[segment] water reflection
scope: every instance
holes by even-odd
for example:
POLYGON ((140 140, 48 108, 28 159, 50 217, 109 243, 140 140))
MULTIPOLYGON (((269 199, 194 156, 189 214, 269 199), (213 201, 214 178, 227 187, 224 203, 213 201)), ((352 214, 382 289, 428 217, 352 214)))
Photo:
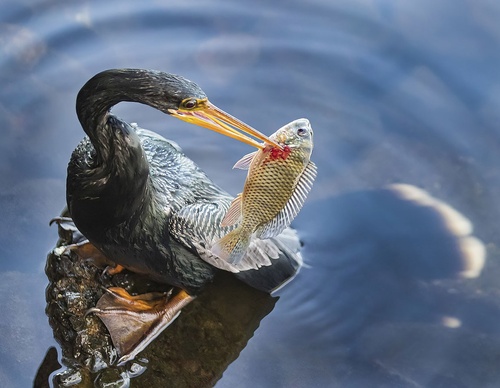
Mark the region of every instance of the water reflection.
MULTIPOLYGON (((384 189, 353 192, 340 195, 330 201, 316 201, 303 210, 310 216, 303 222, 304 229, 316 231, 306 236, 308 242, 304 250, 306 267, 284 293, 276 315, 272 314, 269 333, 258 342, 272 341, 286 348, 279 351, 267 347, 265 358, 251 352, 243 353, 239 361, 257 370, 285 351, 294 355, 290 365, 281 370, 279 361, 273 370, 266 368, 268 381, 282 381, 286 385, 306 386, 312 375, 319 386, 334 383, 349 387, 378 386, 414 387, 425 386, 474 386, 479 381, 487 387, 500 380, 500 373, 492 371, 491 361, 500 355, 498 321, 500 314, 498 303, 480 292, 479 276, 485 265, 485 246, 472 235, 472 225, 462 214, 424 191, 409 185, 394 185, 384 189), (314 219, 313 214, 323 214, 322 220, 314 219), (287 330, 272 328, 285 326, 287 330), (304 365, 315 365, 314 370, 304 365)), ((231 375, 242 373, 238 365, 230 367, 231 375)), ((224 380, 220 386, 231 386, 235 381, 224 380)), ((256 380, 256 384, 266 386, 267 382, 256 380)))
MULTIPOLYGON (((319 369, 315 381, 335 382, 347 386, 357 387, 372 381, 399 387, 430 386, 437 384, 460 386, 462 380, 477 381, 488 364, 499 352, 495 339, 484 340, 484 335, 500 335, 496 323, 500 316, 500 309, 486 298, 471 294, 472 280, 480 275, 485 263, 485 247, 473 234, 471 222, 452 207, 411 185, 393 185, 384 189, 346 193, 328 201, 328 224, 314 226, 315 234, 305 248, 306 257, 315 258, 285 290, 280 312, 269 332, 269 348, 260 349, 258 364, 269 362, 283 352, 282 345, 296 356, 289 361, 295 366, 279 377, 279 381, 307 385, 307 381, 297 375, 304 366, 313 364, 319 369), (475 359, 484 361, 474 369, 468 364, 475 359), (355 371, 347 375, 343 371, 347 368, 355 371), (454 358, 448 354, 461 354, 454 358)), ((100 270, 74 257, 51 254, 48 259, 47 271, 51 284, 48 289, 48 312, 55 335, 62 347, 64 364, 69 368, 55 375, 55 386, 68 386, 77 379, 84 385, 94 380, 98 386, 115 381, 128 382, 133 376, 138 383, 160 388, 168 380, 179 386, 210 386, 216 383, 230 363, 236 359, 263 318, 273 309, 276 299, 247 287, 229 275, 219 277, 192 305, 186 307, 181 317, 144 351, 137 360, 121 368, 112 365, 117 357, 105 329, 98 319, 83 315, 102 294, 97 285, 139 286, 141 294, 155 286, 131 274, 117 275, 111 280, 103 279, 100 270)), ((64 244, 82 238, 75 229, 67 226, 60 230, 64 244)), ((318 201, 305 208, 305 212, 315 214, 325 208, 325 201, 318 201)), ((280 363, 274 360, 275 371, 267 371, 262 385, 266 387, 280 363)), ((500 376, 491 372, 480 380, 490 383, 500 376)), ((47 357, 45 362, 56 366, 54 358, 47 357)), ((267 368, 262 365, 252 365, 253 370, 267 368)), ((304 223, 311 228, 314 217, 304 223)), ((221 381, 221 386, 232 383, 228 379, 221 381)))
MULTIPOLYGON (((316 330, 314 340, 320 346, 322 341, 328 339, 328 343, 347 343, 352 346, 351 341, 363 330, 381 320, 433 321, 438 322, 445 316, 453 316, 453 312, 432 297, 433 281, 458 278, 473 278, 478 276, 483 268, 485 251, 482 243, 471 235, 471 226, 469 221, 449 206, 431 197, 423 191, 408 185, 396 185, 386 189, 348 193, 340 196, 328 204, 328 225, 323 226, 321 235, 313 237, 310 250, 322 253, 315 255, 309 271, 304 271, 304 276, 314 277, 314 286, 304 292, 305 302, 314 295, 315 303, 299 303, 303 308, 299 312, 309 324, 314 326, 316 321, 323 326, 319 336, 316 330), (324 309, 318 309, 316 304, 323 305, 324 309)), ((307 211, 315 212, 325 205, 323 201, 310 206, 307 211)))

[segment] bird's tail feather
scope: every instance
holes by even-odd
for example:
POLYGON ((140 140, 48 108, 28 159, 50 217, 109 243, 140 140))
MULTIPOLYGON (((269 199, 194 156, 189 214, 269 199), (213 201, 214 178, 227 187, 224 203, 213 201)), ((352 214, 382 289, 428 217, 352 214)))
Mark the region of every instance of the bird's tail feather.
POLYGON ((277 252, 277 257, 272 259, 270 265, 261 267, 257 270, 245 270, 235 274, 237 278, 254 288, 270 293, 280 288, 292 280, 299 271, 303 263, 300 252, 301 244, 296 231, 288 227, 283 233, 276 237, 266 240, 252 240, 265 245, 271 244, 277 252))

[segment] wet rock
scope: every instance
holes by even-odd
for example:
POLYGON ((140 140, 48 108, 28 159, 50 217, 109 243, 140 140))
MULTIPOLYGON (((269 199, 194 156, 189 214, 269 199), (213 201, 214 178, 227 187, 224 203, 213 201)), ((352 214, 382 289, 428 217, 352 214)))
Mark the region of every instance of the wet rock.
POLYGON ((119 357, 105 326, 95 314, 87 314, 88 309, 94 307, 106 288, 113 286, 123 287, 132 294, 141 294, 147 292, 164 292, 169 290, 168 286, 155 283, 142 276, 125 271, 112 276, 103 273, 105 266, 83 260, 66 247, 70 244, 81 242, 84 238, 69 220, 59 223, 59 240, 56 247, 47 257, 46 272, 49 282, 46 293, 47 304, 46 311, 56 339, 61 346, 62 362, 66 368, 54 376, 52 384, 57 387, 125 387, 131 385, 154 387, 164 387, 167 381, 169 386, 182 387, 198 387, 213 386, 221 377, 224 370, 239 354, 258 327, 261 319, 272 310, 277 299, 249 287, 233 278, 231 274, 222 273, 190 304, 185 308, 178 319, 171 325, 135 359, 120 366, 115 365, 119 357))

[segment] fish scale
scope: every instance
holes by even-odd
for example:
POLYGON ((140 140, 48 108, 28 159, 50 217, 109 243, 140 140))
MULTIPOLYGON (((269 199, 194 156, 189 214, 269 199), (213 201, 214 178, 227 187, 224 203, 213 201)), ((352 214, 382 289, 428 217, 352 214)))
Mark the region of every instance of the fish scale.
POLYGON ((238 223, 237 227, 214 244, 211 249, 212 253, 232 264, 237 264, 244 255, 252 238, 264 239, 274 237, 281 233, 291 222, 298 213, 303 204, 316 176, 316 166, 310 160, 313 145, 312 138, 312 129, 307 119, 298 119, 282 127, 270 137, 281 145, 282 149, 267 146, 263 149, 247 155, 236 163, 235 167, 249 170, 242 194, 236 196, 220 226, 228 226, 238 223))
POLYGON ((250 168, 253 173, 246 182, 243 194, 245 199, 242 210, 243 218, 242 229, 251 228, 256 225, 258 227, 272 219, 281 211, 292 195, 297 177, 303 170, 308 159, 306 155, 299 150, 290 153, 286 160, 280 159, 272 160, 269 152, 262 152, 259 158, 255 158, 250 168))

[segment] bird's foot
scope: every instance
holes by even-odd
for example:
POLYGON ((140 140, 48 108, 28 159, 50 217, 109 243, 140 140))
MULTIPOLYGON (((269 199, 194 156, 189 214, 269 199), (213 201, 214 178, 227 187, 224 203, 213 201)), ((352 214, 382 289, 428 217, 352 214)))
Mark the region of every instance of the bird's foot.
POLYGON ((99 268, 105 268, 103 275, 107 274, 112 275, 119 273, 124 269, 122 266, 117 265, 106 257, 103 253, 87 240, 84 240, 77 243, 67 245, 63 245, 55 249, 55 253, 60 256, 60 255, 74 253, 81 259, 99 268))
POLYGON ((110 269, 106 268, 106 273, 113 275, 122 271, 123 267, 115 265, 115 263, 110 260, 81 234, 70 217, 55 217, 50 220, 49 225, 56 224, 64 231, 72 234, 70 241, 72 244, 62 245, 55 249, 55 253, 59 256, 63 254, 69 255, 72 251, 74 253, 83 260, 87 261, 99 268, 111 267, 110 269))
POLYGON ((78 230, 74 224, 72 218, 68 217, 63 217, 59 216, 61 217, 56 217, 52 218, 49 222, 49 226, 50 226, 55 223, 63 229, 67 231, 72 231, 70 232, 76 231, 78 230))
POLYGON ((116 266, 111 266, 109 265, 104 269, 103 274, 104 275, 112 276, 122 272, 126 268, 118 264, 114 265, 116 266))
POLYGON ((119 365, 131 360, 159 335, 163 330, 171 324, 180 313, 181 309, 195 298, 182 290, 173 296, 171 291, 167 293, 150 293, 134 296, 130 295, 125 289, 117 287, 111 287, 100 299, 95 308, 90 309, 87 313, 95 313, 103 322, 110 334, 113 343, 120 357, 118 361, 119 365))

